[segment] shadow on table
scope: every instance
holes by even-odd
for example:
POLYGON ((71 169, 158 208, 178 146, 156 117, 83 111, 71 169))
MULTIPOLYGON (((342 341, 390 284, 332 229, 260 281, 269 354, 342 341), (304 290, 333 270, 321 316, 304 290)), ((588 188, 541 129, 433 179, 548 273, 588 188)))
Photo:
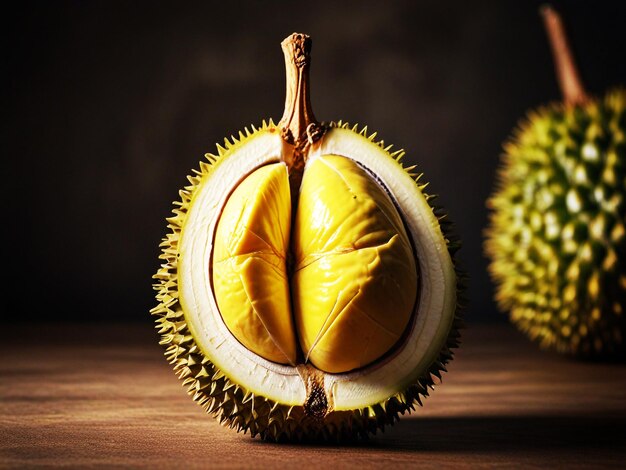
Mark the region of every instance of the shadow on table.
POLYGON ((595 417, 588 416, 486 416, 423 418, 411 418, 402 420, 384 434, 371 440, 371 445, 375 448, 403 451, 426 451, 465 452, 469 451, 486 452, 494 451, 509 452, 552 449, 575 448, 579 450, 595 448, 624 448, 626 444, 626 415, 618 414, 614 416, 595 417))
MULTIPOLYGON (((361 449, 370 451, 399 452, 447 452, 472 453, 505 452, 510 453, 554 450, 575 449, 577 453, 592 449, 620 449, 626 456, 626 414, 620 412, 612 416, 536 416, 532 415, 520 416, 488 416, 405 418, 392 427, 387 427, 385 432, 365 441, 335 443, 318 441, 294 443, 280 443, 280 447, 320 447, 328 449, 361 449)), ((262 440, 252 440, 253 445, 276 445, 262 440)))

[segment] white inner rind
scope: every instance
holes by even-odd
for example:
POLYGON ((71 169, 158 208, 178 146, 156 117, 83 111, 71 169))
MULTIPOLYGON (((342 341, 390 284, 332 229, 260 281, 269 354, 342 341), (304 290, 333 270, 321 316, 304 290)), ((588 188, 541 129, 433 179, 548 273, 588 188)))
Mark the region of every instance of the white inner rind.
MULTIPOLYGON (((378 403, 405 389, 427 370, 443 347, 453 322, 456 303, 456 275, 438 221, 420 190, 407 172, 382 149, 367 138, 347 129, 332 128, 315 146, 308 161, 313 161, 317 156, 331 154, 348 157, 372 171, 390 191, 403 217, 415 246, 421 277, 417 317, 401 349, 383 362, 354 372, 342 374, 325 374, 325 387, 336 411, 360 408, 378 403)), ((180 299, 187 323, 196 342, 206 356, 234 382, 242 385, 251 392, 288 405, 302 405, 306 398, 305 385, 294 367, 277 364, 266 360, 249 351, 234 338, 223 322, 212 292, 210 270, 213 237, 218 219, 229 195, 244 177, 262 165, 279 160, 283 144, 277 132, 263 131, 233 149, 214 168, 213 172, 201 182, 195 193, 182 230, 179 251, 180 255, 178 267, 180 299)))

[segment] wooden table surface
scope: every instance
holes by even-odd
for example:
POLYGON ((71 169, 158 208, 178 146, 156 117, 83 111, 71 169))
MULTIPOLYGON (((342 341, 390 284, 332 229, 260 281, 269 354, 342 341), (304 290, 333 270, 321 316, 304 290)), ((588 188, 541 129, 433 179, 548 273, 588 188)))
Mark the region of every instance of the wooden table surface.
POLYGON ((430 468, 453 467, 532 466, 570 468, 608 466, 626 468, 626 366, 622 364, 580 363, 538 350, 508 325, 470 327, 464 331, 463 344, 444 379, 422 408, 369 442, 349 446, 268 444, 222 427, 188 397, 166 362, 150 324, 136 325, 7 325, 0 347, 0 467, 66 466, 77 467, 232 467, 277 468, 290 467, 363 468, 392 466, 430 468))

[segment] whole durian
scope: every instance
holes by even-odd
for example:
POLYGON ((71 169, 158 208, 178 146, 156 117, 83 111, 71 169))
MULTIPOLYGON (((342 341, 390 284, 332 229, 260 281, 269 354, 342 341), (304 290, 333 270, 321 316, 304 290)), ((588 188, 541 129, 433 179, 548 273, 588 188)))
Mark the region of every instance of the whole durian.
POLYGON ((486 251, 491 260, 490 271, 497 286, 496 299, 502 309, 509 312, 511 320, 525 333, 544 347, 579 356, 606 356, 623 352, 625 327, 626 288, 626 91, 622 88, 610 91, 602 98, 587 97, 574 65, 560 17, 551 7, 543 7, 542 13, 551 42, 560 84, 565 98, 563 103, 553 103, 530 112, 505 144, 495 192, 489 200, 490 223, 486 233, 486 251))
POLYGON ((363 129, 343 123, 318 124, 313 115, 309 98, 310 37, 295 33, 282 42, 287 72, 287 92, 284 116, 276 126, 271 120, 227 140, 189 179, 169 220, 170 232, 161 244, 163 264, 155 276, 158 305, 152 310, 168 359, 194 399, 227 426, 270 440, 339 439, 364 438, 396 420, 419 404, 452 356, 452 349, 457 346, 461 281, 452 258, 459 244, 449 236, 449 223, 431 206, 432 198, 424 193, 418 177, 400 163, 404 151, 394 151, 363 129))

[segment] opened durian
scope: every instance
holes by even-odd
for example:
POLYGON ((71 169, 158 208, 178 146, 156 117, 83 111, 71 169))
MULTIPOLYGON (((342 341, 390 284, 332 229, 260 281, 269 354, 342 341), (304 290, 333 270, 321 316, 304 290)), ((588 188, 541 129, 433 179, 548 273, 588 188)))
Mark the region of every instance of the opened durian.
POLYGON ((497 301, 519 328, 543 346, 574 355, 587 356, 609 355, 623 351, 625 330, 626 284, 626 90, 620 89, 608 92, 603 98, 588 98, 577 74, 560 18, 552 8, 546 6, 542 11, 551 42, 564 103, 554 103, 529 113, 506 144, 496 190, 488 203, 491 210, 490 225, 487 231, 486 250, 491 259, 490 271, 497 285, 497 301))
POLYGON ((365 438, 414 408, 440 375, 458 343, 459 281, 452 258, 458 244, 450 240, 440 213, 434 211, 414 174, 400 163, 404 151, 394 151, 363 129, 340 122, 323 125, 316 122, 309 101, 310 38, 295 33, 282 42, 287 72, 287 92, 284 116, 276 126, 271 120, 231 138, 192 175, 167 225, 171 231, 161 244, 164 263, 155 275, 158 305, 152 310, 167 356, 192 397, 224 424, 272 440, 365 438))

